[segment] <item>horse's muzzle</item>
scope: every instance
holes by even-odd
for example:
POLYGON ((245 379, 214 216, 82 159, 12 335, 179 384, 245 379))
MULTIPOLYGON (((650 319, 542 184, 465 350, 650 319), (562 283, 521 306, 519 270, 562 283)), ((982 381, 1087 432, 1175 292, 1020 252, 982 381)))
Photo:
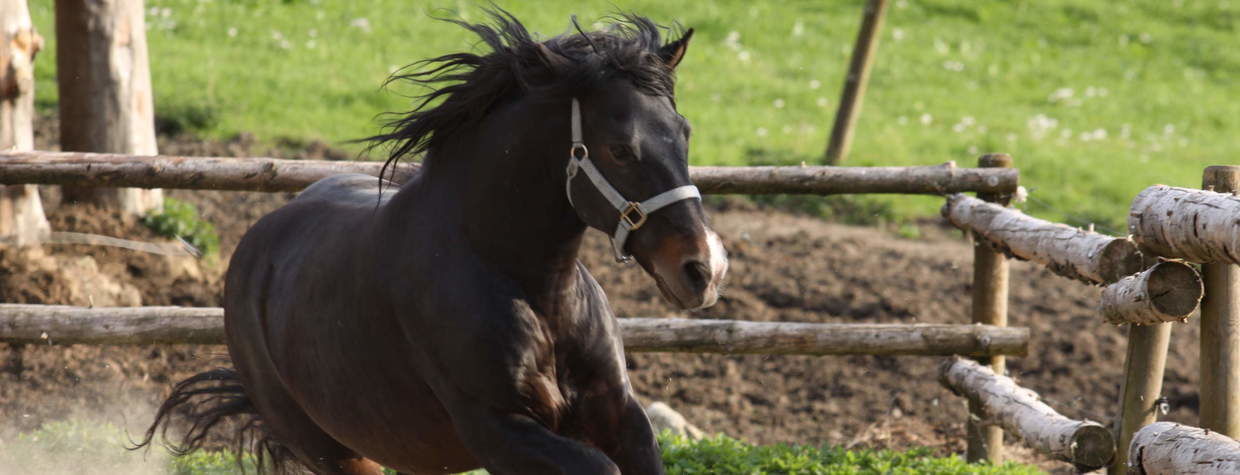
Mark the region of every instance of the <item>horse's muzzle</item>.
POLYGON ((717 302, 721 284, 725 277, 728 267, 727 254, 718 235, 707 227, 700 225, 690 232, 673 234, 662 239, 659 248, 648 262, 643 262, 644 266, 655 279, 664 297, 671 303, 682 309, 699 309, 711 306, 717 302))

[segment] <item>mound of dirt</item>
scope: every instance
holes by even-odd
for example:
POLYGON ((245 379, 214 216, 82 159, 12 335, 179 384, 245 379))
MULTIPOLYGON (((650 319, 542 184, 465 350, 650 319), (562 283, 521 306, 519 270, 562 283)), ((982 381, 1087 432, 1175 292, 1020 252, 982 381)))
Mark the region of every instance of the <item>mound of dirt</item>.
MULTIPOLYGON (((968 321, 972 247, 960 235, 933 224, 922 225, 922 239, 903 239, 879 229, 844 226, 754 207, 741 200, 724 200, 711 211, 714 224, 731 252, 731 278, 718 306, 690 313, 669 310, 651 280, 637 267, 614 264, 604 235, 591 232, 582 258, 604 287, 618 315, 638 317, 674 316, 772 321, 827 322, 959 323, 968 321)), ((824 357, 631 354, 628 365, 635 388, 646 399, 664 401, 708 432, 720 432, 759 443, 789 443, 902 448, 915 444, 957 453, 963 449, 965 405, 937 383, 937 358, 870 356, 824 357)), ((142 305, 219 306, 223 265, 242 233, 259 217, 287 201, 290 195, 172 191, 170 195, 194 203, 221 232, 223 256, 217 263, 184 262, 117 249, 55 245, 34 258, 10 251, 0 252, 0 297, 3 301, 85 305, 82 297, 109 285, 136 292, 142 305), (66 263, 89 256, 98 272, 80 272, 66 263), (86 284, 96 274, 106 277, 111 284, 86 284)), ((223 347, 181 345, 133 347, 12 345, 0 349, 0 419, 6 432, 29 430, 74 410, 107 411, 120 401, 137 405, 157 405, 176 380, 225 362, 223 347)), ((1031 327, 1034 340, 1030 356, 1009 359, 1009 373, 1067 416, 1108 422, 1116 415, 1124 352, 1124 330, 1105 324, 1095 309, 1100 290, 1057 277, 1030 263, 1012 264, 1010 325, 1031 327)), ((1164 391, 1173 410, 1165 419, 1196 422, 1197 324, 1189 323, 1175 328, 1164 391)), ((64 205, 51 212, 54 230, 88 232, 148 240, 156 239, 139 225, 91 208, 64 205)), ((204 153, 243 154, 245 149, 206 149, 204 153)), ((180 153, 165 143, 166 153, 180 153)))

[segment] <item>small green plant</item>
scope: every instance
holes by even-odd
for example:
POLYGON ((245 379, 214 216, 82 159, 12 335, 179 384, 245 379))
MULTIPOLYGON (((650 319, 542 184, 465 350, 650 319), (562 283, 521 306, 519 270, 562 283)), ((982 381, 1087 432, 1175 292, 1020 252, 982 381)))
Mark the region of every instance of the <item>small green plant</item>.
POLYGON ((201 219, 194 205, 172 198, 165 198, 162 210, 149 214, 142 218, 142 223, 157 233, 164 236, 183 239, 196 248, 205 256, 215 255, 218 251, 219 245, 219 237, 213 225, 205 220, 201 219))
MULTIPOLYGON (((229 452, 215 451, 199 451, 182 456, 172 458, 169 469, 172 475, 224 475, 238 473, 237 455, 229 452)), ((253 456, 247 455, 242 458, 242 465, 246 473, 256 473, 256 469, 253 456)))

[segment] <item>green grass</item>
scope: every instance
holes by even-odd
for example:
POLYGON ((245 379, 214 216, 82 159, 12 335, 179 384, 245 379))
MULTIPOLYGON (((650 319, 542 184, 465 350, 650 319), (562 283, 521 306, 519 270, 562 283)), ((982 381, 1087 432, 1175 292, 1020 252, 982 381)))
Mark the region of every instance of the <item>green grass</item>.
POLYGON ((213 224, 200 218, 197 208, 192 204, 168 197, 164 199, 162 209, 142 217, 141 222, 156 233, 171 238, 181 238, 198 250, 201 255, 210 257, 217 255, 219 248, 219 237, 213 224))
MULTIPOLYGON (((1240 3, 1217 1, 1145 0, 1112 3, 1099 0, 898 0, 891 3, 848 165, 972 164, 981 152, 1012 153, 1032 196, 1025 208, 1034 215, 1079 224, 1097 222, 1101 230, 1122 234, 1126 207, 1136 192, 1153 183, 1195 186, 1205 165, 1234 162, 1240 144, 1234 137, 1240 128, 1240 48, 1233 47, 1240 27, 1240 3)), ((418 59, 477 47, 461 28, 431 19, 429 14, 481 21, 480 5, 466 1, 227 0, 147 0, 148 28, 157 113, 170 128, 222 139, 245 130, 265 141, 318 139, 357 151, 343 141, 375 133, 377 113, 408 109, 409 99, 378 88, 391 71, 418 59)), ((692 161, 696 164, 816 163, 823 152, 860 13, 861 0, 669 2, 654 0, 544 0, 502 3, 536 32, 552 35, 566 31, 569 14, 578 14, 587 26, 615 9, 638 12, 665 23, 675 21, 698 31, 679 73, 679 106, 694 124, 692 161)), ((51 2, 31 2, 32 15, 49 42, 37 65, 39 107, 53 108, 56 100, 51 2)), ((935 214, 938 199, 880 198, 897 218, 935 214)))
MULTIPOLYGON (((1042 473, 1034 467, 1012 463, 1000 465, 970 464, 955 456, 935 457, 930 449, 914 448, 906 452, 859 450, 847 450, 839 448, 782 445, 756 446, 723 436, 694 441, 665 432, 659 436, 663 459, 668 475, 708 474, 731 475, 786 474, 942 474, 1021 475, 1042 473)), ((78 473, 87 474, 128 473, 188 475, 218 475, 238 473, 237 455, 226 452, 196 452, 184 457, 169 458, 158 447, 149 452, 125 450, 132 443, 125 432, 112 424, 79 420, 48 423, 36 431, 19 435, 12 441, 0 441, 0 465, 24 473, 78 473)), ((246 455, 243 459, 245 469, 253 474, 253 457, 246 455)), ((478 470, 469 474, 485 475, 486 471, 478 470)))

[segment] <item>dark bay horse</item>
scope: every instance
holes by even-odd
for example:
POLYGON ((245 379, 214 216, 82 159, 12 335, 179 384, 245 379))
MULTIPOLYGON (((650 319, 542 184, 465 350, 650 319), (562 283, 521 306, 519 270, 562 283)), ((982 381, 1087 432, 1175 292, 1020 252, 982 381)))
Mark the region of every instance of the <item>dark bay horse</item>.
POLYGON ((225 291, 226 334, 234 369, 217 369, 180 382, 160 409, 141 446, 179 414, 192 425, 173 451, 200 449, 211 429, 234 416, 246 416, 236 443, 259 453, 260 467, 282 469, 280 462, 294 461, 317 473, 381 474, 380 464, 407 473, 448 473, 484 467, 492 473, 655 474, 663 472, 656 440, 629 383, 616 322, 601 288, 576 258, 587 225, 612 236, 618 258, 633 256, 671 303, 686 310, 713 305, 728 263, 718 236, 708 228, 697 190, 690 185, 687 164, 689 124, 675 109, 672 79, 693 31, 664 44, 657 25, 636 15, 617 19, 607 32, 577 32, 537 42, 509 13, 496 11, 491 25, 464 24, 491 49, 485 54, 456 53, 429 60, 425 70, 398 77, 432 87, 422 103, 373 140, 392 146, 391 160, 423 153, 421 173, 394 193, 381 194, 381 181, 369 176, 342 175, 317 182, 283 208, 261 219, 244 237, 231 260, 225 291))

